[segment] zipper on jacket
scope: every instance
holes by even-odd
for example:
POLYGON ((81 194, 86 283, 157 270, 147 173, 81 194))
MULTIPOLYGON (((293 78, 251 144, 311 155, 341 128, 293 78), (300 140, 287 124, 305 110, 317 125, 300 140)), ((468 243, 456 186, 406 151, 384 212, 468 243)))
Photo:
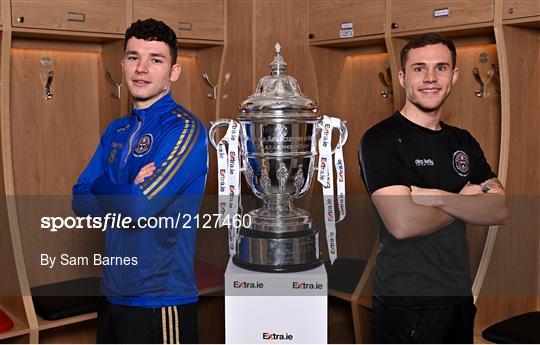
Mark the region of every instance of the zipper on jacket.
POLYGON ((140 128, 142 123, 142 121, 138 121, 137 127, 130 137, 129 141, 128 150, 127 154, 124 160, 124 165, 127 161, 127 160, 131 154, 132 147, 133 141, 134 136, 136 135, 140 128))

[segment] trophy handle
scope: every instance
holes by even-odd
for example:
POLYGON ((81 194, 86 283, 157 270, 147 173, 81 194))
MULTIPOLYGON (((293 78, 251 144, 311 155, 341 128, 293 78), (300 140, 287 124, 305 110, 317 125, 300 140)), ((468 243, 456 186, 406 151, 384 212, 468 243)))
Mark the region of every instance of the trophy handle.
POLYGON ((347 142, 348 138, 348 129, 346 125, 346 121, 341 121, 340 128, 340 138, 339 142, 336 147, 332 150, 332 154, 334 154, 336 149, 340 146, 343 147, 343 145, 347 142))
POLYGON ((215 121, 211 122, 211 126, 209 130, 208 135, 210 141, 215 150, 216 148, 217 150, 217 143, 215 140, 215 134, 217 130, 221 127, 228 126, 232 120, 228 119, 224 118, 226 119, 219 119, 215 121))

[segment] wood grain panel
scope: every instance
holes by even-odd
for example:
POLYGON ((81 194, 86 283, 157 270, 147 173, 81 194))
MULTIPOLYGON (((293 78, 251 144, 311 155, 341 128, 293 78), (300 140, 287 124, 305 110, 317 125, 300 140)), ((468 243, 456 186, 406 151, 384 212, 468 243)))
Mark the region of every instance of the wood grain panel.
MULTIPOLYGON (((0 333, 0 339, 6 339, 7 336, 14 336, 23 332, 29 328, 21 295, 21 291, 17 274, 11 237, 10 235, 6 204, 2 170, 0 170, 0 250, 0 270, 1 274, 0 285, 0 309, 8 315, 14 323, 14 327, 8 332, 0 333)), ((2 159, 0 155, 0 166, 2 166, 2 159)))
POLYGON ((540 98, 537 93, 540 88, 540 71, 537 67, 540 62, 540 30, 514 27, 504 27, 505 40, 507 45, 508 62, 510 83, 511 126, 510 147, 511 163, 507 187, 513 195, 540 195, 540 139, 538 135, 540 131, 540 117, 538 111, 540 104, 540 98))
POLYGON ((503 9, 502 16, 503 20, 528 17, 536 16, 540 15, 540 4, 538 1, 520 0, 503 0, 503 9))
MULTIPOLYGON (((17 216, 16 200, 12 197, 15 193, 13 177, 13 167, 10 113, 10 81, 11 47, 12 41, 11 32, 9 26, 2 31, 1 50, 1 82, 0 89, 1 99, 0 126, 2 153, 2 180, 5 197, 6 214, 9 221, 5 230, 9 232, 10 242, 6 244, 11 246, 19 292, 14 294, 17 297, 4 297, 1 302, 5 312, 14 319, 15 326, 11 333, 5 336, 17 335, 15 339, 10 337, 10 341, 17 342, 25 341, 34 343, 37 336, 37 322, 29 292, 29 287, 22 249, 20 233, 17 216)), ((9 17, 8 8, 4 6, 1 14, 4 19, 9 17)))
POLYGON ((393 69, 395 81, 393 84, 393 92, 394 106, 396 110, 402 109, 406 101, 406 97, 404 89, 399 83, 397 74, 401 68, 401 62, 400 57, 401 51, 406 45, 408 40, 400 38, 392 38, 388 40, 388 44, 392 46, 393 56, 389 57, 389 59, 392 59, 396 67, 394 71, 393 69))
POLYGON ((18 196, 17 207, 28 279, 31 286, 89 275, 99 274, 99 270, 92 266, 43 268, 40 264, 40 254, 59 255, 63 253, 79 256, 90 256, 101 249, 101 233, 94 231, 72 231, 49 232, 40 229, 40 216, 72 216, 70 204, 71 187, 89 160, 99 142, 98 91, 98 69, 100 57, 97 53, 25 49, 12 49, 11 98, 11 125, 15 191, 18 196), (44 84, 49 70, 55 71, 52 87, 53 99, 44 100, 44 84), (51 60, 50 66, 44 67, 41 62, 45 56, 51 60))
MULTIPOLYGON (((179 80, 173 84, 172 90, 175 100, 194 113, 200 119, 207 130, 210 126, 210 122, 216 118, 216 113, 217 99, 212 99, 207 96, 212 90, 202 78, 202 74, 206 73, 212 83, 218 84, 219 76, 219 63, 222 53, 222 47, 212 47, 208 48, 193 50, 189 50, 190 56, 180 55, 178 61, 182 67, 182 71, 179 80)), ((213 149, 209 144, 209 154, 212 154, 209 167, 209 173, 207 179, 207 191, 215 193, 217 189, 217 183, 216 166, 213 149), (210 190, 211 186, 215 187, 210 190)), ((184 54, 185 50, 180 50, 180 53, 184 54)))
POLYGON ((451 125, 467 129, 476 139, 480 144, 493 171, 497 171, 500 146, 500 78, 494 75, 486 87, 486 97, 479 97, 474 94, 481 87, 476 81, 472 72, 473 68, 478 68, 482 79, 486 81, 493 65, 498 66, 497 51, 495 45, 482 45, 484 46, 458 47, 457 56, 457 66, 460 70, 458 82, 454 85, 450 94, 443 107, 443 115, 441 120, 451 125), (485 60, 481 59, 485 56, 485 60))
POLYGON ((210 121, 214 121, 217 117, 216 111, 218 99, 213 99, 207 96, 213 90, 203 79, 201 74, 206 73, 213 84, 218 86, 218 98, 219 96, 220 64, 223 51, 223 46, 217 46, 202 49, 198 49, 196 63, 197 61, 196 69, 192 78, 197 87, 193 90, 196 92, 193 96, 194 107, 198 110, 201 119, 206 126, 206 128, 209 128, 210 121))
POLYGON ((99 96, 97 100, 99 103, 99 133, 102 134, 110 122, 128 113, 127 102, 127 90, 123 85, 120 90, 120 95, 121 99, 117 99, 117 91, 115 86, 107 80, 106 73, 109 72, 113 80, 117 83, 124 84, 122 70, 120 61, 123 57, 123 40, 114 41, 102 44, 102 53, 98 62, 98 86, 99 96))
MULTIPOLYGON (((361 138, 368 128, 392 114, 393 110, 393 97, 383 98, 380 92, 385 88, 379 79, 379 72, 383 72, 387 81, 391 82, 385 72, 389 57, 387 53, 373 53, 382 50, 377 47, 363 46, 355 48, 344 49, 312 47, 312 52, 317 78, 321 114, 330 114, 346 121, 349 132, 349 139, 344 148, 344 157, 347 170, 346 184, 348 212, 347 217, 337 225, 338 256, 344 258, 351 257, 369 261, 353 296, 332 291, 332 295, 351 301, 355 340, 358 342, 369 341, 371 334, 367 325, 371 323, 369 310, 363 307, 369 305, 372 283, 372 267, 378 246, 377 237, 379 226, 375 210, 365 190, 361 176, 358 157, 358 151, 361 138)), ((322 218, 323 212, 317 193, 311 200, 318 208, 312 206, 310 210, 320 228, 324 230, 322 218)), ((325 241, 321 241, 321 248, 325 248, 325 241)))
POLYGON ((332 1, 324 0, 309 0, 309 34, 313 36, 309 41, 316 41, 336 39, 340 38, 341 23, 348 22, 353 23, 354 29, 354 37, 369 35, 380 34, 384 33, 384 27, 385 5, 384 1, 365 1, 343 0, 332 1))
MULTIPOLYGON (((210 122, 216 119, 217 99, 211 99, 207 96, 211 89, 202 78, 202 73, 207 73, 211 82, 215 84, 219 83, 220 63, 223 50, 221 46, 197 50, 196 63, 191 77, 193 90, 192 97, 192 104, 202 122, 208 131, 210 126, 210 122)), ((197 242, 203 245, 197 247, 201 249, 197 254, 198 259, 209 259, 207 262, 219 267, 225 267, 228 257, 225 227, 217 230, 208 229, 199 229, 197 242)), ((209 196, 211 200, 216 200, 211 197, 216 194, 217 188, 217 162, 215 152, 211 144, 208 145, 209 163, 209 168, 205 195, 209 196)), ((201 206, 200 215, 217 213, 217 202, 210 203, 206 200, 201 206)))
POLYGON ((223 80, 220 93, 220 107, 218 117, 235 118, 238 114, 239 103, 245 99, 254 92, 254 88, 255 77, 253 74, 253 63, 252 59, 255 48, 253 45, 253 13, 255 4, 253 1, 235 0, 227 0, 227 30, 226 45, 224 51, 224 59, 223 80))
MULTIPOLYGON (((0 285, 0 308, 14 316, 18 320, 27 327, 25 312, 21 295, 21 291, 14 258, 14 253, 9 229, 9 225, 6 204, 5 194, 3 183, 3 172, 0 170, 0 203, 0 270, 1 274, 0 285)), ((0 155, 0 167, 2 162, 0 155)))
MULTIPOLYGON (((0 279, 0 306, 16 315, 19 320, 26 320, 24 309, 22 304, 21 293, 15 263, 11 237, 9 229, 8 212, 6 205, 6 194, 4 182, 4 174, 3 169, 0 169, 0 271, 2 275, 2 279, 0 279)), ((0 155, 0 167, 4 167, 2 155, 0 155)))
POLYGON ((155 0, 151 1, 141 0, 133 0, 134 20, 152 18, 162 20, 174 30, 179 38, 195 39, 218 40, 224 41, 224 0, 155 0))
POLYGON ((442 1, 420 0, 413 1, 401 0, 392 0, 391 9, 391 22, 396 23, 398 27, 392 29, 392 32, 400 32, 427 29, 446 27, 486 22, 492 22, 494 9, 493 4, 493 0, 450 0, 442 1), (448 8, 451 15, 440 17, 434 17, 434 11, 448 8))
MULTIPOLYGON (((253 93, 252 64, 253 48, 252 44, 253 34, 253 16, 254 1, 231 0, 226 2, 227 21, 226 26, 226 44, 223 50, 223 67, 221 73, 221 82, 219 86, 217 118, 236 118, 238 114, 238 107, 239 103, 253 93)), ((212 230, 203 230, 198 233, 196 253, 198 259, 212 264, 218 267, 225 268, 229 259, 226 228, 212 230)), ((216 194, 217 194, 216 153, 215 149, 209 143, 209 154, 210 172, 207 180, 206 197, 201 207, 201 212, 215 213, 217 203, 216 194)), ((210 90, 203 81, 200 97, 204 97, 210 90)), ((214 68, 218 66, 218 59, 212 60, 207 59, 207 64, 212 64, 214 68)), ((213 82, 217 82, 217 77, 210 75, 213 82)), ((244 186, 243 190, 249 192, 249 188, 244 186)), ((208 120, 213 120, 209 115, 208 120)), ((221 135, 226 134, 222 131, 221 135)))
POLYGON ((196 58, 193 56, 178 55, 177 61, 181 66, 181 73, 178 80, 172 84, 172 92, 174 100, 189 110, 192 110, 192 95, 193 97, 192 81, 196 66, 196 58))
POLYGON ((55 0, 42 1, 22 0, 12 0, 12 23, 13 27, 66 30, 108 33, 124 33, 126 26, 126 11, 125 2, 121 0, 73 0, 69 1, 55 0))
POLYGON ((291 75, 297 79, 304 94, 311 99, 317 99, 315 74, 311 60, 308 42, 308 28, 307 24, 308 10, 307 0, 291 1, 266 0, 254 2, 254 70, 255 84, 261 78, 270 73, 269 65, 274 57, 274 45, 279 42, 282 48, 282 56, 288 65, 287 74, 291 75))
POLYGON ((528 29, 504 25, 502 34, 507 61, 509 83, 510 125, 509 167, 505 190, 509 196, 510 219, 505 226, 500 227, 493 253, 478 303, 477 325, 480 330, 500 320, 525 312, 538 309, 540 265, 539 259, 540 247, 540 173, 540 117, 538 111, 540 107, 540 98, 537 93, 540 86, 540 71, 535 66, 540 63, 540 31, 536 29, 528 29))
MULTIPOLYGON (((344 148, 344 156, 347 174, 346 183, 348 210, 347 218, 338 225, 338 251, 340 257, 354 257, 367 260, 378 231, 378 224, 375 213, 362 183, 358 161, 358 149, 361 137, 369 127, 392 114, 393 110, 392 98, 383 98, 380 93, 383 87, 378 76, 378 72, 385 72, 385 64, 388 60, 388 54, 365 54, 364 48, 342 49, 311 47, 315 68, 317 72, 317 85, 319 90, 321 114, 329 114, 346 120, 350 138, 344 148)), ((311 213, 323 230, 322 213, 318 193, 313 196, 311 213)))
POLYGON ((212 83, 217 84, 219 79, 219 62, 221 58, 222 46, 199 49, 180 49, 177 61, 181 66, 181 73, 179 79, 172 84, 172 91, 175 101, 182 105, 194 113, 204 124, 208 128, 210 122, 216 118, 216 104, 217 100, 209 98, 208 95, 212 90, 202 78, 202 73, 207 73, 212 83))

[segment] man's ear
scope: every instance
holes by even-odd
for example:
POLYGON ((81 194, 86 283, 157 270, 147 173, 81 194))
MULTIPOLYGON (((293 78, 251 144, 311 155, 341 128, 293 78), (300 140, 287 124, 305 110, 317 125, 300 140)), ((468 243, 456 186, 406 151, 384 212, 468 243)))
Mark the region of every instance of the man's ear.
POLYGON ((402 87, 405 88, 405 73, 401 70, 399 70, 398 75, 399 82, 402 87))
POLYGON ((170 74, 170 81, 172 82, 176 81, 179 77, 181 73, 181 68, 180 64, 174 64, 172 67, 170 74))
POLYGON ((452 79, 452 85, 453 85, 457 82, 459 78, 459 74, 460 70, 458 68, 454 68, 452 79))

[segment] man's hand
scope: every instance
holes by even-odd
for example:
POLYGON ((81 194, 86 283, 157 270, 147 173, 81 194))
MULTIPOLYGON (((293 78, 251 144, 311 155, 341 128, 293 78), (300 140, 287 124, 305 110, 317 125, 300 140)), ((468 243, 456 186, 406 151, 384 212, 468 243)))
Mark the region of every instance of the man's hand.
POLYGON ((142 167, 140 171, 138 173, 134 181, 135 185, 139 184, 143 182, 145 178, 152 176, 156 168, 154 163, 152 162, 142 167))
POLYGON ((483 193, 481 185, 473 184, 469 183, 471 182, 466 182, 468 183, 463 187, 459 193, 461 195, 474 195, 481 194, 483 193))
POLYGON ((432 189, 422 188, 414 186, 411 186, 411 197, 414 203, 418 205, 432 207, 438 207, 439 203, 439 198, 443 193, 443 191, 436 189, 432 189))
POLYGON ((505 195, 504 189, 501 182, 496 178, 492 178, 483 182, 480 186, 482 190, 483 193, 505 195))

